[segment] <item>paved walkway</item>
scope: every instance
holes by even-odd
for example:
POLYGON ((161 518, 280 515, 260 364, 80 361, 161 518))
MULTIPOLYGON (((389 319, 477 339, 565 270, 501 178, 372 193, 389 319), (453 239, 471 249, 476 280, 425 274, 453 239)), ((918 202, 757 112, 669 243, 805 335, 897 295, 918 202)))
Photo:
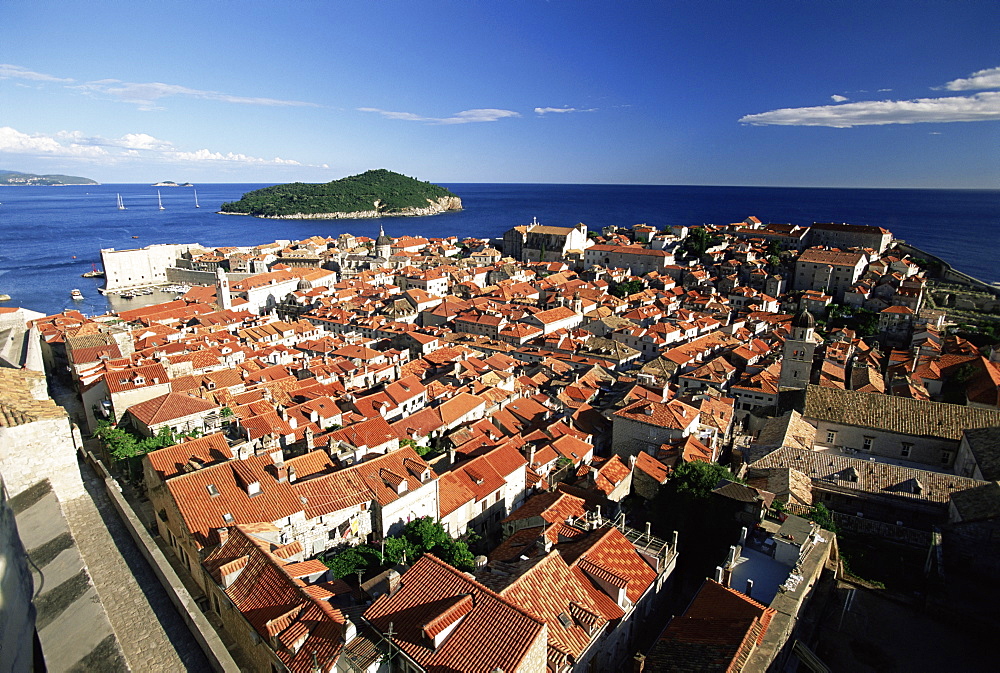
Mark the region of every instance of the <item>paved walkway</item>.
POLYGON ((103 482, 88 465, 80 463, 81 475, 91 498, 79 498, 63 504, 68 522, 108 617, 128 666, 133 671, 209 671, 210 666, 203 652, 169 599, 161 584, 129 535, 104 490, 103 482))
POLYGON ((71 671, 92 671, 123 672, 128 670, 124 657, 96 590, 91 581, 79 549, 68 527, 61 508, 49 482, 44 480, 9 500, 17 522, 20 539, 26 551, 34 585, 35 623, 47 670, 52 672, 71 671))

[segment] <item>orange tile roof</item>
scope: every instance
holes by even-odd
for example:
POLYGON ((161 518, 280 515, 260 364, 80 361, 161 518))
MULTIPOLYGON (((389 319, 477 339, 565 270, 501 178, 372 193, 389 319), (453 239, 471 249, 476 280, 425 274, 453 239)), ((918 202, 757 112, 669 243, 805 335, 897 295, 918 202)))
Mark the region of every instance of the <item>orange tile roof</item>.
POLYGON ((246 460, 229 461, 187 474, 177 476, 167 481, 166 486, 178 509, 188 530, 198 545, 204 547, 210 545, 214 539, 214 530, 237 524, 277 521, 304 510, 303 503, 288 482, 279 482, 275 479, 276 469, 269 455, 249 456, 246 460), (251 497, 246 489, 248 483, 260 483, 260 494, 251 497), (232 520, 226 520, 223 514, 229 514, 232 520))
POLYGON ((176 419, 207 412, 219 408, 215 404, 200 398, 180 393, 171 392, 128 407, 127 412, 148 427, 158 424, 167 423, 176 419))
POLYGON ((386 633, 391 622, 393 629, 393 643, 425 670, 435 673, 450 671, 517 671, 531 647, 544 637, 546 623, 431 555, 424 555, 402 576, 399 589, 378 599, 365 613, 365 619, 381 632, 386 633), (425 627, 455 605, 455 596, 471 595, 473 606, 437 648, 432 647, 426 636, 425 627))
POLYGON ((231 529, 227 542, 206 557, 204 564, 219 583, 228 574, 230 583, 224 592, 266 644, 273 638, 281 645, 271 649, 288 670, 294 673, 312 673, 315 661, 330 662, 336 660, 344 646, 343 634, 346 621, 342 613, 301 580, 303 565, 314 571, 326 570, 319 562, 287 563, 275 553, 275 546, 251 534, 256 528, 238 526, 231 529))
POLYGON ((220 433, 214 433, 196 439, 148 453, 146 457, 152 467, 159 475, 164 480, 185 472, 192 459, 203 467, 220 463, 232 459, 232 454, 224 435, 220 433))

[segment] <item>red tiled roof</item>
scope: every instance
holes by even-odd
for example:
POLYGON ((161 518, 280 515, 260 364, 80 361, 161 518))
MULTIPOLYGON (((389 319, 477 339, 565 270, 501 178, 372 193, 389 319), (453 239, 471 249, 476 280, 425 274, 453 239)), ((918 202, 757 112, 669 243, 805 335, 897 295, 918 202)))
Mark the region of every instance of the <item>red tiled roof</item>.
POLYGON ((176 419, 210 411, 219 407, 214 404, 203 399, 180 393, 172 392, 134 405, 128 408, 127 412, 147 426, 170 422, 176 419))
POLYGON ((435 673, 450 671, 516 671, 531 648, 543 637, 546 623, 431 555, 423 555, 401 578, 399 588, 391 594, 382 595, 365 613, 365 617, 379 632, 386 633, 391 622, 393 629, 393 643, 425 670, 435 673), (473 605, 450 634, 435 649, 426 637, 425 627, 456 606, 455 596, 471 595, 473 605))
POLYGON ((224 435, 220 433, 215 433, 200 438, 151 452, 146 456, 152 468, 159 474, 161 479, 165 480, 182 473, 193 459, 203 467, 223 462, 232 458, 232 454, 224 435))

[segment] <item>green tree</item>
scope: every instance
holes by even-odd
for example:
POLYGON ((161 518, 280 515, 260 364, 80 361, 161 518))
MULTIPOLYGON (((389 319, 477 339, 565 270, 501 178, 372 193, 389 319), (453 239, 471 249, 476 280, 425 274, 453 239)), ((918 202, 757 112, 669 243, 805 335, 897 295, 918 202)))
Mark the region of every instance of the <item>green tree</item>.
POLYGON ((335 554, 327 556, 323 559, 323 563, 330 569, 335 578, 341 578, 351 576, 360 572, 364 573, 371 568, 377 568, 381 566, 381 558, 378 552, 366 546, 358 546, 345 549, 335 554))
POLYGON ((823 503, 817 503, 811 507, 805 518, 806 518, 816 523, 825 529, 835 533, 838 530, 831 512, 823 503))
POLYGON ((611 291, 611 294, 620 298, 624 298, 628 296, 642 291, 644 288, 642 281, 638 279, 632 279, 634 280, 625 281, 616 285, 611 291))
POLYGON ((411 544, 417 555, 428 551, 451 538, 440 523, 436 522, 430 517, 421 517, 408 522, 404 528, 402 536, 411 544))
POLYGON ((694 227, 690 231, 681 244, 680 248, 692 255, 696 256, 700 256, 704 254, 708 248, 718 244, 722 240, 722 236, 710 234, 706 228, 702 227, 694 227))
POLYGON ((449 538, 436 546, 430 552, 445 562, 459 570, 470 571, 475 567, 474 559, 475 558, 465 541, 449 538))
POLYGON ((721 479, 737 482, 741 482, 729 469, 719 464, 700 461, 693 461, 684 464, 675 470, 670 479, 679 494, 687 494, 699 499, 707 498, 721 479))

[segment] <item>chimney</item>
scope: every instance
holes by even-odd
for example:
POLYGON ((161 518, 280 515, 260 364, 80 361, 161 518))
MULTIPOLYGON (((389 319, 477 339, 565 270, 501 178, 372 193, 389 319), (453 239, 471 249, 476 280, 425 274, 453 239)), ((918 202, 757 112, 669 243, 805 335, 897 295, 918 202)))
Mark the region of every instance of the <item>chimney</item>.
POLYGON ((745 592, 746 596, 752 598, 752 592, 754 583, 752 579, 747 579, 746 584, 746 590, 745 592))
POLYGON ((748 533, 748 529, 745 526, 741 528, 741 532, 739 542, 740 546, 745 545, 748 533))
POLYGON ((224 546, 228 540, 229 534, 228 528, 222 528, 215 529, 219 539, 219 547, 224 546))
POLYGON ((728 555, 727 559, 727 563, 726 567, 731 569, 735 564, 737 553, 737 546, 730 546, 728 555))
POLYGON ((676 554, 679 536, 678 531, 674 531, 672 535, 671 550, 676 554))
POLYGON ((724 583, 723 582, 723 570, 721 566, 716 566, 713 576, 714 581, 720 584, 724 583))
POLYGON ((288 481, 288 469, 283 463, 279 466, 275 466, 277 467, 277 479, 278 483, 284 483, 288 481))

